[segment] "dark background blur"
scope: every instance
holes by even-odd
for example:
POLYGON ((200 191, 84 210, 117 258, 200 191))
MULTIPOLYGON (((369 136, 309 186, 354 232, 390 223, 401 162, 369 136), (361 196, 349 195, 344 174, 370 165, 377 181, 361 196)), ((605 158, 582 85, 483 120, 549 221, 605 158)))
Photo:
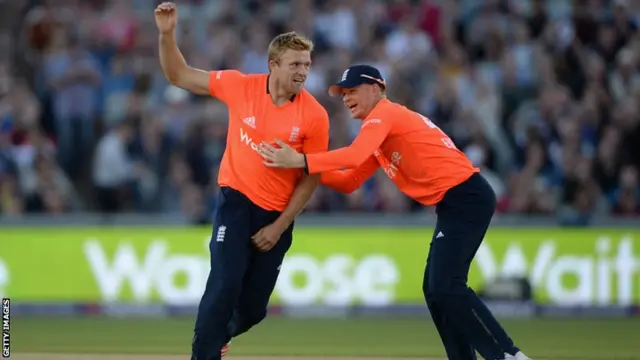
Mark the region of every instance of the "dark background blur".
MULTIPOLYGON (((287 1, 179 0, 179 45, 190 65, 204 69, 238 69, 247 73, 267 71, 266 47, 273 36, 292 29, 312 38, 316 45, 307 88, 325 105, 331 116, 331 148, 350 144, 359 127, 337 100, 326 97, 326 88, 351 63, 369 63, 379 68, 390 85, 388 97, 428 116, 447 132, 489 179, 499 197, 499 213, 555 215, 565 224, 585 224, 592 215, 640 216, 640 144, 639 1, 559 0, 459 0, 386 1, 368 0, 303 0, 287 1)), ((108 212, 181 213, 196 221, 208 221, 215 202, 217 167, 225 146, 227 108, 216 99, 193 96, 166 83, 159 65, 153 0, 0 0, 0 217, 32 213, 108 212)), ((347 197, 322 187, 314 196, 306 212, 412 212, 424 210, 400 193, 381 171, 357 191, 347 197)))

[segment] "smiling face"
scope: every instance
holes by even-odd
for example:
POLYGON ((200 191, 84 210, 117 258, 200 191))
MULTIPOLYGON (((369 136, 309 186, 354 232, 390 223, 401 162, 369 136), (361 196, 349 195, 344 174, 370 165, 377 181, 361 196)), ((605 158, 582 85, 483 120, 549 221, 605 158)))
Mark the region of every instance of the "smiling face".
POLYGON ((286 49, 277 60, 271 60, 270 63, 271 76, 275 78, 278 84, 285 92, 297 94, 302 90, 309 72, 311 64, 311 56, 310 51, 286 49))
POLYGON ((373 109, 379 100, 383 97, 381 89, 378 85, 367 84, 363 84, 352 88, 341 88, 341 94, 344 105, 348 108, 353 118, 362 120, 366 118, 373 109))
POLYGON ((280 92, 291 94, 298 94, 303 88, 311 66, 311 53, 313 50, 313 43, 308 39, 293 32, 277 35, 270 43, 268 53, 270 76, 275 80, 280 92))

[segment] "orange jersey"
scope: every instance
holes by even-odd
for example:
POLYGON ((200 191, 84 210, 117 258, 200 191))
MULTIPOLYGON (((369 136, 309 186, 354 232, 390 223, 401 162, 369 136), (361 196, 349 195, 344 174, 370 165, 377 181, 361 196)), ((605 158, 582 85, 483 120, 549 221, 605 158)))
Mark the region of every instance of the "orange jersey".
POLYGON ((349 192, 355 190, 380 167, 403 193, 425 205, 436 205, 443 197, 447 190, 465 181, 473 174, 479 171, 461 151, 457 149, 449 137, 427 118, 398 104, 383 98, 363 122, 359 135, 350 146, 324 153, 307 155, 308 173, 322 173, 322 183, 342 192, 349 192))
POLYGON ((307 153, 325 152, 328 148, 329 126, 328 114, 312 95, 304 89, 283 106, 275 106, 268 92, 268 75, 264 74, 245 75, 236 70, 210 71, 209 93, 226 104, 229 111, 229 121, 226 147, 219 169, 218 180, 219 186, 228 186, 240 192, 261 208, 272 211, 284 211, 299 180, 304 174, 303 169, 278 169, 264 166, 263 159, 258 152, 258 146, 262 141, 271 142, 278 138, 300 152, 307 153))

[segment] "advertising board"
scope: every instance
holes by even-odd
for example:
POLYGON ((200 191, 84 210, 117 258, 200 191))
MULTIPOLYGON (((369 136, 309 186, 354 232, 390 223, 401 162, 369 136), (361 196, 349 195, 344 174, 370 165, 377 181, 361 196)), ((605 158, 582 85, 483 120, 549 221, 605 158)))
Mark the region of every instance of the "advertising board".
MULTIPOLYGON (((2 230, 0 245, 0 296, 10 296, 15 302, 121 302, 193 305, 199 302, 210 269, 208 247, 211 231, 207 228, 45 228, 23 229, 11 228, 2 230)), ((281 267, 281 273, 272 300, 272 304, 295 305, 361 305, 380 306, 398 304, 414 304, 423 302, 422 281, 432 229, 300 228, 295 231, 293 245, 281 267)), ((640 303, 640 253, 637 249, 640 229, 512 229, 496 228, 489 232, 473 263, 468 284, 475 289, 497 276, 527 276, 532 283, 535 298, 539 303, 559 305, 626 305, 640 303)))

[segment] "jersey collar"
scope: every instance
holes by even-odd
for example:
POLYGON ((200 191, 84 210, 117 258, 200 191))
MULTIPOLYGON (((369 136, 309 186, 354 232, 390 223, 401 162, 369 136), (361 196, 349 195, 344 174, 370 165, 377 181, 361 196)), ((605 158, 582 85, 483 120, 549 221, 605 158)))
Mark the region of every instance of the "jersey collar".
MULTIPOLYGON (((270 94, 269 88, 268 83, 269 85, 269 81, 270 75, 267 76, 266 87, 266 93, 269 94, 270 94)), ((296 98, 296 94, 293 94, 289 99, 290 102, 294 102, 295 98, 296 98)))

